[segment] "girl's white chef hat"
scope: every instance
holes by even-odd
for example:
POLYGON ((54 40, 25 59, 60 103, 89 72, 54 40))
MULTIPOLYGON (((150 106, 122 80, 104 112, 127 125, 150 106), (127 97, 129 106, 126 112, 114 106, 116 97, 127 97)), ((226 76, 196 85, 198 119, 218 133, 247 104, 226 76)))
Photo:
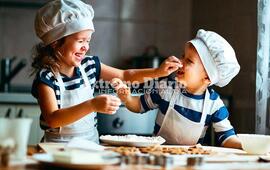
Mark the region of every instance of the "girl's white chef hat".
POLYGON ((46 4, 41 8, 37 12, 35 19, 35 30, 38 37, 47 45, 68 35, 85 30, 89 29, 94 31, 94 26, 92 21, 94 16, 94 11, 91 5, 86 4, 80 0, 55 0, 46 4))
POLYGON ((231 45, 222 37, 216 33, 211 31, 206 31, 202 29, 200 29, 197 33, 196 37, 190 41, 196 49, 200 57, 206 71, 211 82, 210 86, 211 85, 215 85, 221 87, 225 86, 237 75, 240 70, 240 65, 239 65, 234 51, 231 45))

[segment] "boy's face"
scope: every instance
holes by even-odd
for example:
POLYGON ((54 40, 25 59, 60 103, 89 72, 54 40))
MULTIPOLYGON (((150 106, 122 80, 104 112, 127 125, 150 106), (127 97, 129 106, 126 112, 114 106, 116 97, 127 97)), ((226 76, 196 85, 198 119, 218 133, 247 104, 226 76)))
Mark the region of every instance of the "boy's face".
POLYGON ((179 69, 179 70, 176 75, 176 80, 182 84, 185 88, 191 92, 195 92, 203 86, 203 84, 206 88, 210 82, 199 55, 194 47, 191 43, 187 43, 185 46, 185 52, 183 56, 180 59, 183 65, 183 67, 179 69))

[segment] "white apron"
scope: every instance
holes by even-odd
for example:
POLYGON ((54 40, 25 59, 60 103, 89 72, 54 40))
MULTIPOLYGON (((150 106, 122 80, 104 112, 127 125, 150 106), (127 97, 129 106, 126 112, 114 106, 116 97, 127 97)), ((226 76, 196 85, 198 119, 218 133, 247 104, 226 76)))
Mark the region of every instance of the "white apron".
MULTIPOLYGON (((52 131, 54 132, 50 131, 49 130, 45 131, 44 140, 46 142, 67 142, 74 137, 80 137, 99 143, 98 136, 98 132, 96 126, 95 127, 96 121, 95 122, 96 113, 94 112, 85 116, 79 120, 68 125, 61 127, 60 128, 58 132, 52 131)), ((65 90, 64 84, 62 79, 60 75, 57 75, 57 79, 59 83, 60 91, 60 108, 64 108, 76 105, 92 98, 93 98, 94 89, 91 88, 89 81, 84 70, 79 66, 84 82, 84 87, 81 87, 77 89, 71 90, 65 90)))
POLYGON ((206 90, 201 119, 199 123, 195 122, 192 121, 183 116, 174 109, 175 100, 176 100, 178 94, 175 89, 173 92, 172 98, 171 98, 169 106, 164 118, 160 129, 157 135, 162 137, 166 139, 166 143, 168 144, 187 145, 192 145, 197 144, 198 141, 203 131, 207 114, 208 110, 209 110, 206 106, 208 105, 206 101, 209 101, 209 94, 208 89, 206 90))

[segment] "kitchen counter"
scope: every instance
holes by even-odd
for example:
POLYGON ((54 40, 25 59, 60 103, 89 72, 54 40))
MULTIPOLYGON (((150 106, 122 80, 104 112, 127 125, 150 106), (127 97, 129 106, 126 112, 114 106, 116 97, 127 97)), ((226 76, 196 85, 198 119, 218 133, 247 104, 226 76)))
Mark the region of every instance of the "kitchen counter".
MULTIPOLYGON (((269 170, 270 168, 270 163, 253 161, 246 161, 238 162, 236 161, 232 162, 220 161, 222 162, 208 163, 209 162, 201 164, 203 165, 197 166, 178 166, 173 168, 169 168, 169 169, 174 170, 185 170, 202 169, 207 170, 228 169, 247 170, 245 169, 254 170, 262 169, 265 170, 269 170)), ((41 164, 39 164, 34 160, 31 158, 31 154, 33 154, 41 151, 37 149, 37 147, 32 146, 28 148, 28 153, 29 155, 27 161, 26 161, 22 163, 11 163, 11 165, 7 167, 0 167, 1 170, 43 170, 50 169, 53 167, 48 167, 41 164)), ((103 170, 144 170, 159 169, 163 169, 165 168, 151 167, 143 165, 108 165, 100 168, 103 170)), ((56 167, 55 169, 59 169, 59 166, 58 168, 56 167)), ((56 144, 56 147, 54 149, 58 147, 56 144)))
MULTIPOLYGON (((222 169, 231 170, 269 170, 270 168, 270 163, 258 163, 254 162, 254 163, 247 162, 244 162, 240 163, 224 163, 208 164, 204 164, 200 166, 186 166, 170 168, 167 169, 174 170, 191 170, 195 169, 214 170, 222 169)), ((31 162, 33 163, 21 164, 13 165, 6 167, 1 167, 1 170, 44 170, 53 168, 54 167, 49 167, 43 166, 35 162, 31 162)), ((110 166, 105 166, 100 169, 105 170, 150 170, 159 169, 163 169, 165 168, 151 167, 147 167, 143 165, 123 165, 125 166, 119 165, 108 165, 110 166)), ((59 167, 55 167, 55 169, 60 169, 59 167)))
POLYGON ((6 103, 7 104, 37 104, 37 100, 30 94, 32 93, 15 93, 11 92, 9 93, 5 93, 1 92, 0 95, 0 103, 2 104, 6 103))
MULTIPOLYGON (((30 92, 0 92, 0 104, 37 104, 37 100, 34 98, 30 92)), ((96 92, 94 95, 95 96, 99 95, 100 94, 96 92)))

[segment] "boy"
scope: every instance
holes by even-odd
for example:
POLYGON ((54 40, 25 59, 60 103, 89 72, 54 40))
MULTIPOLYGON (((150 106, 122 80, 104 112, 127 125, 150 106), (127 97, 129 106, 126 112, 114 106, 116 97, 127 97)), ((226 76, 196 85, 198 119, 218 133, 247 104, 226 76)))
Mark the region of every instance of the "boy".
POLYGON ((235 134, 235 132, 228 119, 229 113, 219 96, 214 90, 208 87, 212 85, 223 87, 229 83, 231 79, 238 74, 240 67, 237 61, 234 50, 226 40, 215 32, 207 31, 201 29, 197 33, 196 38, 186 43, 185 48, 185 53, 180 60, 183 66, 177 71, 175 79, 167 78, 155 83, 150 92, 139 97, 130 95, 129 89, 118 80, 113 80, 112 84, 115 88, 119 97, 125 104, 128 109, 134 112, 145 112, 151 109, 159 108, 154 130, 154 134, 164 137, 168 144, 172 144, 191 145, 203 142, 204 137, 208 126, 212 124, 218 139, 218 144, 225 147, 241 148, 241 143, 235 134))

